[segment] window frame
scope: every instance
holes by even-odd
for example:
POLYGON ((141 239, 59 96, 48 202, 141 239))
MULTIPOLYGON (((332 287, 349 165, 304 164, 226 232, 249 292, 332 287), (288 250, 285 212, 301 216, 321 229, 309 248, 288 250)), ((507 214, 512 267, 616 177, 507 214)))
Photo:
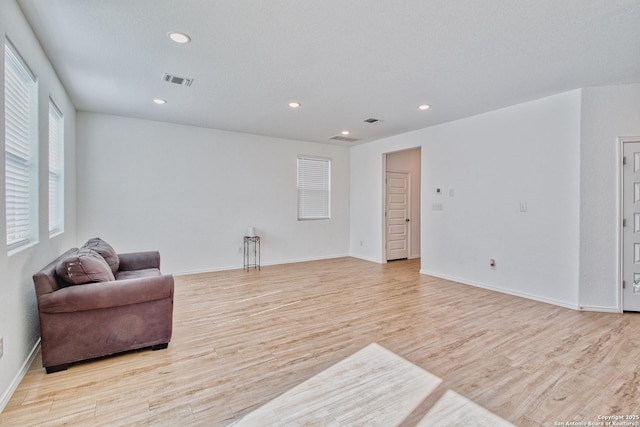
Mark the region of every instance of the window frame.
POLYGON ((64 181, 64 119, 64 115, 53 99, 49 97, 48 148, 48 180, 49 224, 48 228, 50 237, 53 237, 64 232, 64 181))
POLYGON ((316 156, 302 155, 297 155, 297 191, 298 195, 297 206, 297 221, 322 220, 331 219, 331 178, 332 162, 330 158, 316 156))
POLYGON ((5 102, 5 139, 5 236, 7 249, 10 254, 38 242, 38 91, 38 80, 9 39, 5 37, 4 92, 5 102))

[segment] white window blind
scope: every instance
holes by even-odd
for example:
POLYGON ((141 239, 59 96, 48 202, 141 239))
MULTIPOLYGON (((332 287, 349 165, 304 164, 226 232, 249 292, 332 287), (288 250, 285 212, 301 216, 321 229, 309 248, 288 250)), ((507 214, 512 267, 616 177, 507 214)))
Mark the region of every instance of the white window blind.
POLYGON ((49 232, 50 236, 60 233, 64 230, 64 150, 63 116, 61 112, 54 102, 50 98, 49 105, 49 180, 48 184, 49 190, 49 232))
POLYGON ((7 248, 11 250, 37 240, 37 152, 34 148, 37 132, 37 95, 35 78, 7 40, 5 40, 5 172, 6 222, 7 248))
POLYGON ((298 174, 297 182, 298 194, 298 220, 305 220, 326 219, 330 218, 331 182, 330 178, 331 174, 331 161, 327 159, 312 157, 298 156, 297 164, 298 174))

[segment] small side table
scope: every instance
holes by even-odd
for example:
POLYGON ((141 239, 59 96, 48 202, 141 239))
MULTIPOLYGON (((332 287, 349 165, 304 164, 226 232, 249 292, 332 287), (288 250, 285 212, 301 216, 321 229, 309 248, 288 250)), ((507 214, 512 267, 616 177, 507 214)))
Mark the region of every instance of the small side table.
POLYGON ((256 268, 260 270, 260 236, 244 236, 244 268, 247 272, 251 268, 256 268), (251 262, 251 252, 253 252, 253 262, 251 262))

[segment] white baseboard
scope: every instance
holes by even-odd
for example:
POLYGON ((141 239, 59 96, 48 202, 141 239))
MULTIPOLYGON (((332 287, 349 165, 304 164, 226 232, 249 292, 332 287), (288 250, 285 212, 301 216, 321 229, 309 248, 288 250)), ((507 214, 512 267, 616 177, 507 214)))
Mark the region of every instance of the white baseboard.
POLYGON ((611 313, 623 313, 621 312, 623 311, 616 307, 609 307, 587 306, 581 306, 580 305, 579 310, 584 311, 598 312, 611 313))
MULTIPOLYGON (((283 260, 262 264, 262 266, 280 265, 304 262, 316 261, 341 258, 348 257, 351 255, 345 254, 340 254, 338 255, 332 255, 317 257, 302 258, 289 260, 283 260)), ((243 267, 238 267, 241 268, 243 267)))
POLYGON ((379 264, 383 264, 387 261, 382 261, 382 260, 371 257, 363 256, 362 255, 350 254, 349 256, 353 258, 355 258, 371 262, 379 264))
POLYGON ((8 403, 11 398, 13 394, 28 371, 32 363, 35 358, 40 347, 40 337, 32 349, 27 359, 26 359, 9 387, 2 396, 2 398, 0 401, 0 413, 2 412, 8 403))
POLYGON ((497 287, 478 282, 463 279, 432 272, 425 270, 420 270, 421 275, 422 274, 456 282, 462 284, 481 288, 493 291, 511 295, 536 301, 558 306, 575 310, 585 310, 585 308, 580 306, 562 301, 551 299, 516 291, 497 287))
MULTIPOLYGON (((351 256, 347 254, 343 254, 341 255, 332 255, 317 257, 302 258, 289 260, 283 260, 261 263, 261 267, 296 263, 340 258, 351 256)), ((218 267, 206 269, 176 272, 168 273, 177 276, 182 276, 215 272, 222 271, 236 270, 243 269, 242 263, 237 265, 218 267)))
POLYGON ((235 265, 231 266, 227 266, 211 268, 194 270, 189 270, 174 272, 169 272, 165 274, 171 274, 175 276, 185 276, 189 275, 209 273, 221 271, 225 271, 232 270, 241 269, 244 267, 241 265, 235 265))

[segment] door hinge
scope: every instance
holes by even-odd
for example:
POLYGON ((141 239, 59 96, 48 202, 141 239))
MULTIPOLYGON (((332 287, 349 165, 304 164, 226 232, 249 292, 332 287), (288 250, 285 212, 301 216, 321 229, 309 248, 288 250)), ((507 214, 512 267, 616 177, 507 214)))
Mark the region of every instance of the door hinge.
POLYGON ((625 165, 627 164, 627 161, 626 156, 623 156, 622 160, 622 164, 625 165))
POLYGON ((622 288, 625 289, 626 287, 626 283, 623 279, 622 284, 622 288))
POLYGON ((623 227, 626 227, 627 225, 627 220, 625 219, 623 219, 622 224, 623 227))

